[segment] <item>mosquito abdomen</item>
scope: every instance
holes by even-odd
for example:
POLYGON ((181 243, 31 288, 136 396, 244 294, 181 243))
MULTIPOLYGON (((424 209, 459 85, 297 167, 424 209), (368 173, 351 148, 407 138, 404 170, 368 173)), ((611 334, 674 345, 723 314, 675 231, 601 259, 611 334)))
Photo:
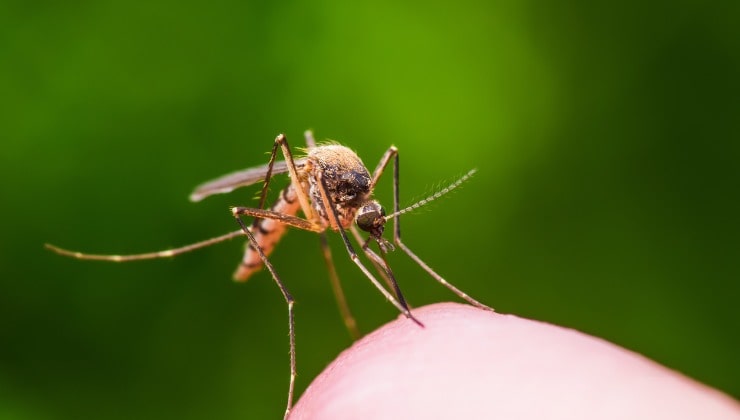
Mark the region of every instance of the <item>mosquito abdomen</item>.
MULTIPOLYGON (((258 219, 249 229, 265 255, 269 256, 278 242, 286 231, 287 226, 274 219, 258 219)), ((240 282, 244 282, 254 273, 258 271, 262 268, 263 264, 262 260, 254 246, 249 240, 243 258, 233 276, 234 280, 240 282)), ((271 207, 272 211, 288 215, 295 215, 300 207, 300 204, 295 190, 291 184, 282 190, 279 197, 271 207)))

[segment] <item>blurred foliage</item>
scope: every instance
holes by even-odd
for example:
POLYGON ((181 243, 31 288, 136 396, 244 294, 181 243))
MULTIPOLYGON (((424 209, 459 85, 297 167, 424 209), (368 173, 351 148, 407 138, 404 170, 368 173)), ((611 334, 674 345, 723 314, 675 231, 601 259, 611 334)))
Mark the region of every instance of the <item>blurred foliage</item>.
MULTIPOLYGON (((426 3, 258 2, 221 1, 209 2, 10 2, 0 3, 0 177, 2 185, 0 260, 0 419, 102 418, 277 418, 282 413, 288 376, 286 308, 276 287, 264 272, 242 285, 229 281, 244 245, 234 241, 171 260, 121 264, 74 261, 42 250, 43 242, 98 253, 134 253, 185 244, 236 229, 227 206, 254 204, 255 187, 192 205, 185 199, 194 185, 229 171, 264 163, 276 133, 285 132, 297 147, 306 128, 355 148, 371 169, 391 143, 400 148, 402 204, 408 204, 475 166, 479 174, 456 193, 404 219, 404 235, 410 247, 463 290, 502 311, 573 327, 630 348, 736 397, 740 396, 739 278, 740 150, 740 2, 684 2, 457 2, 436 8, 426 3)), ((292 231, 275 251, 273 262, 297 299, 298 393, 350 342, 334 304, 315 235, 292 231)), ((333 248, 352 308, 366 333, 398 315, 347 260, 335 234, 333 248)), ((409 301, 416 306, 455 298, 397 252, 390 259, 409 301)), ((378 197, 390 207, 389 176, 379 186, 378 197)))

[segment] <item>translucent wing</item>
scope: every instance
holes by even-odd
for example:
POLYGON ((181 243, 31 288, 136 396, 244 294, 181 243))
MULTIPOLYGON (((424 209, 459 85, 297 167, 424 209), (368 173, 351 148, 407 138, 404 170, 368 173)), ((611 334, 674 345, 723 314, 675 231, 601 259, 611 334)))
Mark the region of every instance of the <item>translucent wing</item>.
MULTIPOLYGON (((191 201, 197 202, 211 195, 218 194, 228 193, 240 187, 248 186, 264 180, 266 174, 268 169, 268 164, 250 168, 234 172, 204 183, 195 188, 189 197, 191 201)), ((275 161, 273 165, 272 175, 280 174, 288 172, 288 167, 285 161, 275 161)), ((305 163, 305 159, 296 159, 295 164, 298 169, 302 168, 305 163)))

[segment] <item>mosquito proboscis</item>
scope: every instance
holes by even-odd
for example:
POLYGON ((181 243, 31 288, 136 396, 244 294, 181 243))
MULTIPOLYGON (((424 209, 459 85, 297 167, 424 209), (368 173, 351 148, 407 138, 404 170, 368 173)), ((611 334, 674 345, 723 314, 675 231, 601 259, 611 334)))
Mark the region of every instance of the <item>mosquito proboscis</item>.
POLYGON ((386 261, 386 254, 395 247, 399 248, 436 280, 468 303, 482 309, 493 311, 493 309, 477 301, 448 282, 411 251, 401 239, 400 216, 418 208, 456 188, 472 176, 476 170, 471 170, 449 186, 410 206, 402 209, 399 203, 399 162, 398 149, 392 145, 385 153, 371 175, 356 153, 347 147, 336 144, 316 144, 311 131, 305 131, 307 156, 295 159, 285 136, 281 134, 275 138, 268 164, 228 174, 198 186, 190 196, 191 201, 197 202, 211 195, 231 192, 235 189, 264 181, 257 207, 231 207, 231 213, 241 229, 217 237, 177 248, 149 253, 126 255, 100 255, 70 251, 47 243, 45 247, 59 254, 78 259, 120 262, 171 257, 241 236, 248 237, 245 253, 233 276, 236 281, 244 282, 254 273, 264 267, 268 270, 281 292, 288 306, 290 353, 290 377, 285 419, 289 416, 292 407, 296 372, 294 313, 294 299, 268 258, 285 231, 289 227, 315 232, 320 236, 323 255, 328 268, 331 285, 346 327, 353 338, 357 339, 360 335, 342 290, 326 237, 326 230, 333 230, 339 233, 350 258, 385 298, 410 320, 423 328, 422 323, 413 316, 391 269, 386 261), (379 179, 391 160, 393 164, 393 212, 389 215, 371 195, 379 179), (290 181, 269 209, 264 208, 269 184, 275 174, 289 173, 290 181), (391 290, 387 289, 360 259, 347 234, 347 229, 354 236, 362 252, 391 290), (393 220, 393 243, 382 237, 386 222, 393 220), (244 223, 243 215, 255 218, 251 224, 244 223), (378 253, 369 247, 374 241, 377 245, 378 253), (275 160, 280 150, 285 160, 275 160), (297 216, 299 209, 304 217, 297 216))

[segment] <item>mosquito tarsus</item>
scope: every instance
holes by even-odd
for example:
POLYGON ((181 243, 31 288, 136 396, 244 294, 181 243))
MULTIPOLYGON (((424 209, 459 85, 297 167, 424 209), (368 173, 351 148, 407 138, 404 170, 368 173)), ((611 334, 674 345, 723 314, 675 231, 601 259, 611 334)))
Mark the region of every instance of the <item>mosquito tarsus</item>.
POLYGON ((378 290, 407 318, 423 328, 423 323, 413 316, 385 256, 396 246, 404 252, 433 278, 471 305, 487 310, 493 309, 477 301, 448 282, 411 251, 401 239, 400 216, 418 208, 456 188, 472 176, 476 170, 471 170, 449 186, 402 210, 399 203, 399 156, 397 147, 391 146, 385 153, 371 175, 354 151, 338 144, 317 144, 311 131, 306 131, 307 155, 298 159, 294 158, 286 137, 281 133, 274 141, 269 162, 265 165, 231 173, 198 186, 190 196, 191 201, 199 201, 211 195, 230 192, 237 188, 264 181, 257 207, 231 207, 231 213, 241 229, 214 238, 177 248, 149 253, 126 255, 103 255, 74 252, 48 244, 46 248, 65 256, 80 259, 120 262, 171 257, 244 235, 248 238, 246 250, 233 278, 238 281, 245 281, 255 272, 265 266, 279 288, 288 306, 290 353, 290 377, 285 419, 289 414, 292 407, 296 373, 294 313, 294 299, 268 258, 288 226, 319 233, 324 258, 327 265, 333 291, 346 327, 354 340, 360 337, 356 322, 350 311, 338 278, 326 237, 326 230, 333 230, 338 232, 351 259, 378 290), (391 162, 393 162, 393 212, 389 215, 372 195, 380 177, 391 162), (269 209, 264 208, 269 185, 274 175, 288 172, 291 180, 269 209), (347 234, 348 229, 355 238, 362 252, 392 291, 387 290, 360 259, 347 234), (386 222, 393 222, 393 243, 383 238, 386 222), (255 218, 249 226, 243 219, 244 215, 255 218), (284 156, 284 161, 276 161, 279 151, 284 156), (373 251, 369 246, 376 242, 378 252, 373 251), (304 217, 297 216, 300 209, 304 217))

